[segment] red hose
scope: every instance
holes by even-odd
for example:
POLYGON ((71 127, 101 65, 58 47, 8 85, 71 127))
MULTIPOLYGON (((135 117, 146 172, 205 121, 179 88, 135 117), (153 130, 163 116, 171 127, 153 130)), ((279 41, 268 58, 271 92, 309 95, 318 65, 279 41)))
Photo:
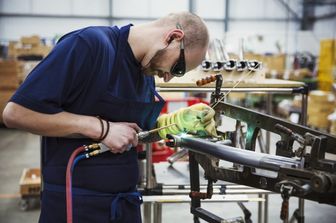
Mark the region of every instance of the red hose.
POLYGON ((72 181, 71 183, 72 177, 72 172, 71 170, 74 160, 78 154, 86 150, 87 149, 83 146, 82 146, 80 147, 79 147, 72 153, 67 165, 66 174, 66 209, 67 219, 67 223, 71 223, 73 222, 73 218, 72 199, 72 189, 71 191, 72 185, 72 181))

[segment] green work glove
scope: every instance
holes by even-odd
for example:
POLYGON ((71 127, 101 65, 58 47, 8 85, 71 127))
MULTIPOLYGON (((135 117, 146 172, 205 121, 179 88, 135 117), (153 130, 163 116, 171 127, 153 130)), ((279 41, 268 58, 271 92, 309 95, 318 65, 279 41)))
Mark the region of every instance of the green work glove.
POLYGON ((199 103, 189 107, 180 109, 172 113, 168 114, 164 114, 159 117, 157 121, 157 127, 163 127, 175 123, 176 125, 169 127, 159 131, 160 138, 166 138, 166 134, 175 134, 186 133, 201 136, 201 137, 208 136, 217 136, 214 118, 215 112, 212 108, 207 105, 203 103, 199 103))

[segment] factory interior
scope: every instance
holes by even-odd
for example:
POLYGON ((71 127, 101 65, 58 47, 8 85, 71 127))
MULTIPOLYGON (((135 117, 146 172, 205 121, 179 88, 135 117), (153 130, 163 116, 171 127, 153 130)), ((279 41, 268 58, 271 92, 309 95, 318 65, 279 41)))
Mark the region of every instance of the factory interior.
POLYGON ((336 218, 336 0, 74 0, 0 0, 0 223, 35 222, 93 223, 97 222, 190 223, 208 222, 215 223, 317 223, 334 223, 336 218))

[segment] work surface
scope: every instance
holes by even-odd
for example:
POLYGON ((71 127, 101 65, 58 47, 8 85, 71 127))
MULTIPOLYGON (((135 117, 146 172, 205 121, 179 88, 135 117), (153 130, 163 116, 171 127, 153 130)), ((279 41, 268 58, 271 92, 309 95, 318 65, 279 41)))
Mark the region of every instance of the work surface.
MULTIPOLYGON (((290 88, 303 87, 305 83, 301 82, 292 81, 273 79, 264 79, 266 80, 254 81, 243 81, 238 85, 235 87, 244 88, 290 88)), ((170 82, 165 83, 161 81, 162 82, 156 82, 156 86, 161 88, 170 87, 192 88, 213 88, 215 87, 215 83, 206 84, 206 85, 200 87, 196 85, 196 82, 182 82, 184 81, 177 78, 173 78, 170 82)), ((222 87, 225 88, 231 88, 235 86, 237 82, 233 81, 225 81, 224 79, 222 87)))
MULTIPOLYGON (((222 87, 225 88, 231 88, 235 86, 237 82, 241 80, 241 82, 235 87, 242 88, 292 88, 301 87, 305 85, 303 82, 292 81, 276 79, 268 79, 262 78, 256 75, 255 76, 245 75, 236 75, 233 73, 226 74, 222 74, 223 78, 223 82, 222 87)), ((192 71, 187 73, 182 77, 176 77, 169 81, 165 83, 162 79, 156 77, 156 86, 162 88, 170 87, 187 88, 211 88, 215 87, 215 82, 211 83, 201 86, 196 86, 196 81, 206 77, 210 75, 214 75, 216 73, 196 72, 192 71)))

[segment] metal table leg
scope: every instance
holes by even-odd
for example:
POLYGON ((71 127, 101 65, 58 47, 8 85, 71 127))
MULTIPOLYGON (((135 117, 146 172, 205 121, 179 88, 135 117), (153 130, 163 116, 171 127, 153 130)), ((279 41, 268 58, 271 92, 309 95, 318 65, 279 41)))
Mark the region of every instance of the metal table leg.
POLYGON ((162 203, 155 202, 154 205, 153 219, 154 223, 161 223, 162 221, 162 203))
POLYGON ((153 178, 152 173, 153 169, 152 168, 152 145, 150 143, 146 143, 148 144, 145 144, 146 154, 146 189, 152 189, 154 186, 153 178))
POLYGON ((144 214, 143 213, 144 218, 143 216, 144 223, 152 223, 151 212, 152 214, 152 203, 148 202, 145 202, 143 206, 143 210, 144 214))

